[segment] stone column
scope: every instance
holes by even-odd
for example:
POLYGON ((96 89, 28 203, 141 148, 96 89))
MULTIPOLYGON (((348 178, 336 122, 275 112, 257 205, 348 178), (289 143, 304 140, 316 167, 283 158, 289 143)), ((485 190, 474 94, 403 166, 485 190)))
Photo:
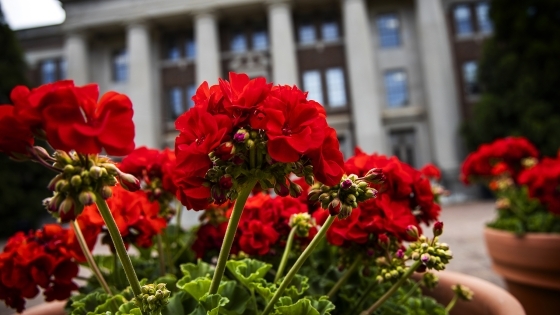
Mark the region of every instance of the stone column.
POLYGON ((151 65, 153 61, 151 53, 151 40, 149 27, 146 23, 134 21, 127 26, 127 48, 129 64, 128 95, 133 103, 134 113, 133 119, 135 124, 135 142, 137 147, 142 146, 146 146, 154 148, 159 148, 161 144, 160 142, 161 130, 160 126, 161 120, 159 103, 155 101, 152 69, 151 65))
POLYGON ((222 76, 221 72, 220 57, 219 43, 217 19, 214 13, 206 11, 198 13, 195 17, 195 21, 196 59, 196 83, 199 84, 206 80, 210 84, 214 84, 218 82, 218 78, 222 76))
POLYGON ((459 124, 458 101, 453 68, 451 51, 442 0, 416 0, 416 15, 419 38, 424 83, 425 87, 430 130, 434 152, 433 157, 434 161, 445 173, 456 172, 459 165, 458 154, 458 130, 459 124))
POLYGON ((382 153, 386 151, 384 130, 382 124, 382 106, 380 101, 382 97, 379 92, 379 77, 369 24, 367 5, 365 0, 342 0, 342 14, 349 83, 353 106, 352 110, 355 126, 356 144, 369 153, 375 152, 382 153))
POLYGON ((78 86, 90 83, 89 72, 89 63, 88 54, 87 39, 84 33, 69 33, 66 38, 64 46, 64 52, 67 64, 66 78, 73 80, 78 86))
POLYGON ((268 14, 269 32, 271 41, 271 48, 272 68, 273 76, 272 81, 276 84, 286 84, 293 85, 299 83, 298 76, 296 50, 292 18, 291 7, 289 1, 283 0, 269 1, 268 14))

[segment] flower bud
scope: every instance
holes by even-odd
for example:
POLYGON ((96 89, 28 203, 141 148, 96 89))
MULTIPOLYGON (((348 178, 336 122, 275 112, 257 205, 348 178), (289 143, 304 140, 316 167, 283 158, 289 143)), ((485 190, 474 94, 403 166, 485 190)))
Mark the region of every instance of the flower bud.
POLYGON ((44 205, 48 212, 57 212, 64 198, 61 194, 55 193, 54 197, 44 199, 43 202, 44 205))
POLYGON ((338 218, 341 219, 345 219, 351 215, 352 211, 352 207, 347 205, 342 205, 341 209, 338 215, 338 218))
POLYGON ((460 284, 455 284, 457 285, 452 285, 452 289, 459 299, 467 301, 471 301, 474 294, 472 290, 465 286, 460 284))
POLYGON ((289 195, 290 191, 288 187, 287 187, 285 183, 277 182, 275 186, 274 185, 274 190, 276 194, 282 197, 285 197, 289 195))
POLYGON ((107 199, 111 197, 112 195, 112 190, 110 186, 103 186, 100 191, 100 195, 101 195, 103 199, 107 199))
POLYGON ((313 175, 309 174, 307 176, 306 174, 304 178, 306 183, 310 186, 312 186, 314 183, 314 179, 313 175))
POLYGON ((339 215, 340 212, 342 207, 342 204, 339 198, 335 198, 329 203, 328 207, 329 213, 332 217, 333 216, 339 215))
POLYGON ((308 194, 308 200, 312 202, 318 201, 321 194, 321 191, 317 190, 310 190, 308 194))
POLYGON ((67 196, 61 203, 58 210, 59 210, 59 214, 61 212, 66 214, 67 213, 71 211, 73 211, 75 204, 73 199, 69 196, 67 196))
POLYGON ((55 186, 55 191, 62 192, 66 192, 68 189, 68 181, 62 179, 58 181, 55 186))
POLYGON ((302 194, 303 190, 301 186, 295 183, 291 182, 289 188, 289 192, 290 196, 294 198, 298 198, 302 194))
POLYGON ((55 191, 56 189, 56 185, 58 182, 59 181, 63 179, 63 175, 62 174, 58 174, 52 179, 51 180, 47 186, 48 189, 52 191, 55 191))
POLYGON ((233 185, 233 183, 232 176, 227 174, 219 178, 219 187, 225 190, 229 190, 233 185))
POLYGON ((368 188, 365 193, 365 195, 368 199, 375 198, 377 195, 377 190, 369 188, 368 188))
POLYGON ((102 169, 100 167, 96 166, 92 166, 89 170, 89 174, 93 179, 97 179, 101 177, 102 173, 102 169))
POLYGON ((82 179, 81 176, 77 175, 75 175, 71 178, 70 182, 73 187, 78 188, 79 188, 82 183, 82 179))
POLYGON ((406 233, 411 237, 418 240, 419 234, 417 227, 413 225, 408 225, 406 229, 406 233))
POLYGON ((119 169, 117 168, 115 164, 111 163, 104 163, 100 165, 102 166, 101 167, 107 170, 108 174, 115 176, 119 173, 119 169))
POLYGON ((83 191, 79 194, 78 199, 82 205, 87 206, 95 203, 96 201, 96 197, 94 193, 90 191, 83 191))
POLYGON ((421 255, 420 260, 425 264, 429 262, 431 258, 432 257, 428 254, 426 253, 421 255))
POLYGON ((378 242, 381 246, 383 248, 387 248, 389 246, 390 242, 390 241, 386 234, 382 234, 378 235, 378 242))
POLYGON ((226 200, 226 196, 223 190, 219 188, 220 187, 214 185, 211 189, 211 196, 214 200, 214 203, 218 204, 223 204, 226 200))
POLYGON ((60 150, 56 150, 54 154, 54 157, 57 162, 63 165, 70 164, 72 163, 72 159, 71 158, 68 154, 67 152, 60 150))
POLYGON ((37 156, 39 156, 42 160, 47 161, 52 161, 53 158, 50 155, 45 148, 44 148, 40 146, 34 146, 33 149, 35 152, 37 156))
POLYGON ((214 152, 216 156, 217 157, 222 160, 225 161, 229 160, 235 153, 235 147, 232 142, 227 142, 223 143, 216 148, 214 152))
POLYGON ((375 184, 379 184, 385 181, 385 176, 380 168, 374 168, 369 171, 366 174, 363 178, 367 182, 375 184))
POLYGON ((353 184, 352 180, 348 179, 346 179, 342 181, 341 184, 340 183, 342 189, 349 189, 352 185, 353 184))
POLYGON ((127 190, 132 192, 136 191, 140 189, 140 181, 135 177, 133 175, 122 172, 118 174, 118 179, 121 186, 127 190))
POLYGON ((243 142, 247 139, 249 138, 249 133, 244 129, 239 129, 233 137, 234 141, 239 142, 243 142))
POLYGON ((435 237, 442 235, 443 231, 443 222, 438 221, 434 223, 433 229, 433 233, 435 237))
POLYGON ((400 259, 403 259, 404 257, 404 251, 402 249, 398 249, 395 254, 396 257, 400 259))

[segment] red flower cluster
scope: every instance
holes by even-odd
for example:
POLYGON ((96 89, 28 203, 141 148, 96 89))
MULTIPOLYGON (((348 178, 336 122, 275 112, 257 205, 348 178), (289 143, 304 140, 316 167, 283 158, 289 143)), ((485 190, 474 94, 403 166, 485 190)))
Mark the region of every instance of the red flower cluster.
MULTIPOLYGON (((385 234, 393 235, 400 240, 411 240, 410 236, 406 233, 406 229, 410 224, 419 227, 420 220, 428 224, 436 220, 441 210, 440 206, 435 202, 429 179, 419 171, 402 162, 396 157, 388 157, 376 154, 368 155, 357 148, 355 156, 349 159, 345 164, 346 173, 364 176, 370 169, 379 168, 385 177, 385 183, 374 187, 381 193, 378 197, 359 204, 358 208, 352 210, 350 217, 345 220, 336 220, 327 233, 327 239, 332 245, 345 246, 353 243, 364 244, 370 240, 370 234, 378 236, 385 234)), ((314 215, 318 223, 322 224, 328 217, 328 211, 316 211, 314 215)), ((431 174, 436 173, 437 169, 432 169, 431 174)))
POLYGON ((26 234, 20 231, 10 238, 0 256, 0 298, 10 307, 15 308, 18 312, 22 312, 25 306, 25 299, 34 298, 39 292, 39 287, 43 288, 46 301, 61 300, 69 299, 71 291, 77 290, 78 286, 71 280, 78 275, 79 269, 74 252, 68 242, 73 236, 69 231, 55 224, 47 224, 42 229, 26 234))
POLYGON ((134 149, 134 125, 132 121, 133 112, 131 103, 127 96, 114 92, 105 93, 98 102, 99 90, 98 85, 92 84, 81 87, 74 86, 73 81, 61 81, 50 84, 46 84, 30 91, 26 86, 17 86, 12 90, 11 97, 14 106, 6 105, 0 105, 0 152, 5 152, 11 155, 18 154, 28 155, 26 147, 33 144, 32 134, 44 135, 53 148, 66 151, 75 150, 80 153, 87 154, 94 154, 99 153, 104 149, 109 155, 125 155, 134 149))
POLYGON ((469 184, 474 179, 478 178, 487 179, 498 174, 508 173, 515 180, 520 172, 523 168, 521 163, 523 159, 531 157, 536 158, 539 154, 538 150, 525 138, 521 137, 505 137, 497 140, 489 144, 483 144, 473 153, 469 154, 463 163, 461 170, 461 179, 464 183, 469 184))
MULTIPOLYGON (((299 199, 288 197, 273 197, 265 193, 260 193, 248 198, 239 225, 232 249, 232 254, 241 251, 247 254, 261 256, 269 254, 273 249, 285 246, 288 235, 291 229, 289 223, 290 217, 297 213, 307 213, 307 204, 299 199)), ((206 253, 219 250, 227 227, 227 223, 232 211, 232 206, 226 211, 222 210, 225 218, 204 222, 197 232, 197 239, 192 247, 198 258, 204 257, 206 253)), ((307 238, 296 237, 296 242, 302 246, 306 246, 317 233, 317 228, 311 228, 307 238)), ((215 215, 216 207, 210 206, 208 211, 213 213, 206 216, 215 215)))
POLYGON ((343 161, 335 131, 327 126, 325 111, 317 102, 306 100, 306 94, 295 87, 285 86, 270 86, 263 77, 251 80, 247 75, 230 73, 230 81, 220 80, 219 85, 210 86, 205 82, 198 89, 193 99, 195 106, 176 120, 176 128, 181 132, 176 141, 177 166, 176 170, 177 196, 187 208, 198 210, 205 209, 210 201, 224 202, 233 184, 229 179, 209 178, 207 173, 217 163, 210 158, 215 156, 222 164, 226 163, 233 166, 242 166, 247 169, 272 167, 277 164, 302 161, 313 165, 313 174, 319 180, 329 185, 337 184, 343 173, 343 161), (266 160, 261 157, 267 155, 266 160))
POLYGON ((426 177, 433 180, 437 181, 441 180, 441 172, 436 166, 431 163, 429 163, 420 169, 421 173, 426 177))
POLYGON ((530 197, 539 199, 547 208, 551 212, 560 215, 560 156, 555 158, 545 158, 533 167, 525 170, 520 174, 518 179, 520 184, 528 187, 530 197))
MULTIPOLYGON (((160 204, 156 201, 150 201, 146 193, 143 191, 130 192, 118 185, 112 187, 112 197, 107 200, 107 203, 118 227, 120 234, 126 242, 135 244, 141 247, 150 247, 153 243, 153 237, 161 232, 166 227, 167 223, 166 219, 160 216, 160 204)), ((84 232, 87 235, 92 235, 104 225, 104 221, 97 210, 96 206, 92 205, 85 208, 84 212, 77 219, 82 219, 85 223, 86 229, 91 229, 91 234, 84 232)))
MULTIPOLYGON (((124 158, 119 165, 119 169, 124 172, 132 175, 144 181, 145 185, 155 190, 159 188, 169 192, 174 195, 176 191, 176 187, 173 181, 173 173, 175 168, 176 160, 174 152, 167 148, 162 151, 145 147, 137 148, 124 158)), ((157 198, 159 196, 153 196, 157 198)))

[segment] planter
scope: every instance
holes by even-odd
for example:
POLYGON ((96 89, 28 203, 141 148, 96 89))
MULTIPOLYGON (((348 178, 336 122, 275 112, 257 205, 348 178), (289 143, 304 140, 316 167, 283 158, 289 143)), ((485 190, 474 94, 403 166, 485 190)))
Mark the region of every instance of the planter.
MULTIPOLYGON (((519 302, 510 294, 501 288, 489 282, 470 276, 454 272, 446 271, 437 274, 440 280, 437 288, 432 291, 424 292, 428 295, 434 298, 443 305, 447 305, 454 295, 450 287, 455 284, 462 284, 468 286, 474 293, 473 301, 467 302, 459 300, 449 315, 525 315, 523 308, 519 302)), ((63 308, 66 302, 57 302, 47 303, 30 308, 20 315, 65 315, 63 308)))
POLYGON ((436 273, 439 278, 439 285, 432 291, 426 290, 425 294, 431 296, 443 305, 447 305, 454 295, 451 286, 457 284, 461 284, 470 288, 474 293, 472 301, 466 301, 458 300, 455 306, 450 313, 450 315, 524 315, 525 313, 520 303, 509 293, 503 289, 491 283, 481 279, 463 274, 449 271, 436 273))
POLYGON ((523 305, 528 315, 558 315, 560 308, 560 234, 529 233, 520 238, 509 232, 486 228, 484 233, 488 251, 492 259, 494 271, 504 277, 508 289, 523 305))

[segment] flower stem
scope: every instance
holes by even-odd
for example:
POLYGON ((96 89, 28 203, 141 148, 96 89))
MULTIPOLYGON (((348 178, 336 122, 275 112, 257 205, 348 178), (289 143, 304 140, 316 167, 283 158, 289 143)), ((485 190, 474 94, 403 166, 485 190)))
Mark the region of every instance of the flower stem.
POLYGON ((156 239, 157 237, 157 246, 159 262, 160 272, 161 276, 163 276, 166 274, 165 259, 163 245, 163 243, 161 234, 157 234, 156 239))
POLYGON ((421 264, 420 260, 416 261, 394 285, 370 307, 366 310, 360 313, 360 315, 370 315, 378 308, 407 280, 421 264))
POLYGON ((288 237, 284 252, 279 266, 275 277, 274 282, 275 283, 281 278, 287 263, 291 249, 295 235, 295 233, 297 228, 295 225, 291 230, 288 237))
POLYGON ((420 281, 416 282, 415 283, 411 289, 398 301, 402 302, 405 302, 415 291, 419 286, 420 285, 420 281))
POLYGON ((447 314, 449 314, 449 313, 455 305, 458 299, 458 295, 456 293, 449 303, 446 307, 445 309, 447 314))
POLYGON ((262 314, 260 315, 266 315, 270 313, 273 309, 275 304, 281 296, 290 283, 306 260, 310 255, 315 248, 324 237, 327 231, 333 223, 336 217, 337 216, 329 216, 317 234, 310 243, 289 271, 272 298, 271 299, 266 306, 262 314))
POLYGON ((96 203, 99 211, 107 227, 118 257, 122 265, 135 297, 141 294, 141 287, 123 241, 115 221, 105 200, 99 193, 96 193, 96 203))
POLYGON ((246 186, 241 187, 230 218, 224 238, 217 263, 209 290, 209 294, 216 294, 222 279, 230 252, 238 226, 246 201, 257 181, 256 179, 249 179, 245 185, 246 186))
POLYGON ((358 267, 361 261, 361 257, 359 256, 358 256, 350 267, 331 289, 327 294, 329 298, 330 299, 334 298, 333 297, 339 289, 343 286, 358 267))
POLYGON ((89 249, 86 241, 79 225, 76 221, 72 220, 71 223, 76 235, 79 244, 89 266, 91 270, 100 284, 104 291, 111 296, 113 295, 108 285, 94 259, 92 254, 89 249))

